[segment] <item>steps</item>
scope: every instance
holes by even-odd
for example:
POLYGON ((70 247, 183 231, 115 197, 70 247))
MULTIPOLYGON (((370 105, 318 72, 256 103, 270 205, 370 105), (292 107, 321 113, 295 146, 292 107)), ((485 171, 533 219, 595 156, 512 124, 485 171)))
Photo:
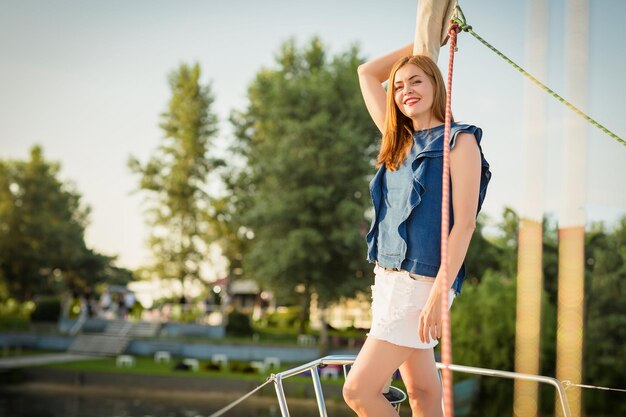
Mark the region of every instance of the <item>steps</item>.
POLYGON ((161 328, 161 323, 140 322, 138 323, 134 323, 128 333, 129 336, 134 337, 144 337, 149 338, 156 337, 159 332, 161 328))
POLYGON ((122 320, 114 320, 108 322, 103 334, 81 334, 76 337, 68 349, 69 353, 83 354, 105 356, 115 356, 123 353, 133 337, 152 337, 156 336, 160 329, 161 323, 152 323, 146 322, 134 323, 122 320))
POLYGON ((75 338, 68 349, 68 353, 69 353, 104 356, 114 356, 123 353, 126 349, 130 341, 129 337, 108 334, 98 335, 91 335, 81 334, 75 338))
POLYGON ((122 320, 111 320, 107 325, 104 331, 105 334, 111 334, 120 336, 139 337, 155 337, 160 330, 161 326, 161 323, 142 322, 135 323, 122 320))

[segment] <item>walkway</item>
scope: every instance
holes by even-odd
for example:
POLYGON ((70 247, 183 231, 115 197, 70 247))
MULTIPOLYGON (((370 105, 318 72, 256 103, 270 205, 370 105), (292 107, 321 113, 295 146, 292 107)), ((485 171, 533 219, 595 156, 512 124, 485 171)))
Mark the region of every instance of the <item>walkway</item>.
POLYGON ((95 359, 95 357, 68 353, 51 353, 53 354, 32 355, 4 358, 0 358, 0 370, 12 369, 17 368, 32 366, 46 365, 54 363, 70 362, 91 359, 95 359))

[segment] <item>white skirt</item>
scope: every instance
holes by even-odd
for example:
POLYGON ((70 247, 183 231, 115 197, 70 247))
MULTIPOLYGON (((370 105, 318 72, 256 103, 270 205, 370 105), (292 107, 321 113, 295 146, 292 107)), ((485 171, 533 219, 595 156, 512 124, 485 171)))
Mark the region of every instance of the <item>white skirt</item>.
MULTIPOLYGON (((418 329, 420 313, 428 298, 435 278, 412 274, 416 278, 411 277, 407 271, 388 271, 376 264, 374 269, 375 277, 375 284, 371 286, 372 292, 372 323, 371 328, 367 336, 386 341, 397 345, 422 349, 434 348, 439 342, 431 337, 429 343, 424 343, 419 340, 418 329)), ((450 288, 448 298, 448 308, 450 308, 455 297, 454 290, 450 288)))

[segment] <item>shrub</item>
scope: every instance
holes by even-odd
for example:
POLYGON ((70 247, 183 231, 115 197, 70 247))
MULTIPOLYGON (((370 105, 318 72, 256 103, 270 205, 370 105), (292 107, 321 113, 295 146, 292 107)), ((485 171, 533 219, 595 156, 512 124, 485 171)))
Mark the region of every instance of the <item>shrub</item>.
POLYGON ((260 326, 270 328, 291 329, 300 325, 300 318, 301 306, 292 306, 290 307, 281 307, 276 311, 265 316, 259 323, 260 326))
POLYGON ((35 309, 31 316, 31 321, 51 322, 55 322, 59 319, 61 312, 61 300, 58 298, 43 298, 37 300, 35 309))
POLYGON ((222 366, 218 363, 212 362, 214 361, 209 361, 205 366, 205 370, 210 371, 220 371, 222 370, 222 366))
POLYGON ((250 317, 244 313, 234 310, 228 316, 228 320, 227 324, 226 329, 227 334, 234 336, 251 336, 253 333, 253 329, 251 323, 250 317))
POLYGON ((231 360, 229 363, 229 369, 231 372, 238 373, 244 373, 248 374, 257 373, 257 370, 251 366, 248 362, 237 360, 231 360))

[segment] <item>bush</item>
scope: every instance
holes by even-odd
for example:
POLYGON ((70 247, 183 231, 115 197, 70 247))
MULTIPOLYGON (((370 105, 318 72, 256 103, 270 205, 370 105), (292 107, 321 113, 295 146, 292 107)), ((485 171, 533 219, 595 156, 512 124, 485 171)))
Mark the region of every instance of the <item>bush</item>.
POLYGON ((238 373, 252 374, 257 373, 257 370, 251 366, 248 362, 237 360, 232 360, 230 361, 229 362, 229 369, 231 372, 238 373))
POLYGON ((221 371, 222 369, 222 368, 221 364, 213 362, 214 361, 209 361, 205 366, 205 370, 210 371, 221 371))
POLYGON ((280 307, 279 310, 267 315, 260 321, 259 325, 270 328, 291 329, 300 325, 300 317, 301 307, 297 306, 290 307, 280 307))
POLYGON ((35 306, 33 302, 29 300, 29 301, 20 302, 13 298, 7 298, 5 299, 0 299, 0 319, 23 320, 28 321, 31 315, 34 310, 35 306))
POLYGON ((228 316, 228 320, 226 328, 226 333, 233 336, 251 336, 253 333, 253 329, 251 324, 251 320, 249 316, 234 309, 228 316))
POLYGON ((31 321, 51 322, 55 322, 59 319, 61 312, 61 300, 58 298, 43 298, 37 300, 35 309, 31 316, 31 321))
POLYGON ((7 318, 0 317, 0 331, 24 331, 29 330, 30 326, 30 322, 26 319, 16 318, 15 317, 7 318))

